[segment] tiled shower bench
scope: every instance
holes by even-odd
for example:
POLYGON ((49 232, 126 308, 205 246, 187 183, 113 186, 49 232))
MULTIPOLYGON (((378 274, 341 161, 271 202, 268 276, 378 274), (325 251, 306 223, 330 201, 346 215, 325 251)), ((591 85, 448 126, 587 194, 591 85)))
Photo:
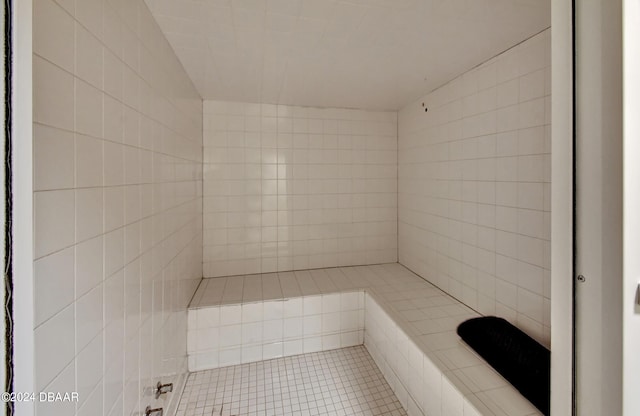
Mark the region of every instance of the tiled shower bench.
POLYGON ((359 266, 204 279, 193 298, 188 313, 188 351, 190 371, 197 371, 306 353, 364 344, 409 415, 444 416, 519 416, 540 415, 539 411, 458 337, 455 331, 458 324, 478 314, 397 263, 368 266, 359 266))

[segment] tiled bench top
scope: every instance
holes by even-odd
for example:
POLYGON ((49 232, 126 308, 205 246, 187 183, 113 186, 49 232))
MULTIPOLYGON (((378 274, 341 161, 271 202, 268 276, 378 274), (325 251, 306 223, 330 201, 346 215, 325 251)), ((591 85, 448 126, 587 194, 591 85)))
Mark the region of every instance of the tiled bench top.
POLYGON ((190 310, 215 306, 285 299, 356 290, 363 290, 373 297, 391 318, 442 372, 459 391, 484 415, 517 416, 540 415, 536 408, 461 340, 456 332, 458 324, 479 314, 426 281, 398 263, 376 265, 343 267, 288 272, 203 279, 191 302, 190 310))

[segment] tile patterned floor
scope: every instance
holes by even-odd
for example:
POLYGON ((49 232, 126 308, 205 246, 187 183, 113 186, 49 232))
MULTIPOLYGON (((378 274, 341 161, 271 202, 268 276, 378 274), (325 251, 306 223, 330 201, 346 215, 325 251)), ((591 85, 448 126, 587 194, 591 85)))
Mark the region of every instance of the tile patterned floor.
POLYGON ((177 416, 313 416, 328 415, 337 416, 360 415, 378 415, 399 416, 407 414, 363 345, 335 350, 301 355, 192 373, 189 377, 179 405, 177 416))

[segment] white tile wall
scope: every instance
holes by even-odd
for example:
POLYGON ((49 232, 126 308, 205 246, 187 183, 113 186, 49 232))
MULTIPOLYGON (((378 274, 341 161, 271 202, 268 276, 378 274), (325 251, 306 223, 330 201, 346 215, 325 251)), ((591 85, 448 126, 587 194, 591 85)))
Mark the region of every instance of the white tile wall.
MULTIPOLYGON (((201 166, 202 156, 202 102, 142 0, 88 0, 76 1, 34 0, 34 89, 35 283, 36 391, 79 391, 79 403, 55 404, 37 403, 37 415, 132 415, 153 404, 149 388, 160 379, 179 384, 187 369, 186 350, 187 305, 202 274, 201 166)), ((156 403, 168 410, 169 397, 156 403)))
POLYGON ((483 314, 503 316, 549 347, 550 339, 550 95, 550 31, 546 30, 452 81, 401 110, 399 116, 399 262, 483 314))
POLYGON ((197 371, 300 354, 334 349, 362 344, 364 340, 364 291, 338 293, 301 297, 283 300, 263 301, 230 305, 212 306, 189 310, 188 342, 189 371, 197 371))
POLYGON ((397 261, 397 116, 395 112, 375 112, 206 101, 204 105, 204 276, 209 277, 373 263, 397 261))

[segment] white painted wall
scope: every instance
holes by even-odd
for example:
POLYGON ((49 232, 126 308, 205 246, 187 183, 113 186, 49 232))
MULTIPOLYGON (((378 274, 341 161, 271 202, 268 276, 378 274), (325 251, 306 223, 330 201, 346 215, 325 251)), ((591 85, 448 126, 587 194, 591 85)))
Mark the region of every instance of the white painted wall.
POLYGON ((552 5, 551 49, 552 53, 552 115, 552 186, 551 207, 553 214, 551 220, 551 355, 551 415, 556 416, 572 415, 572 384, 573 370, 572 366, 573 346, 573 248, 572 227, 573 215, 573 151, 572 138, 573 132, 572 61, 572 11, 571 0, 553 0, 552 5))
MULTIPOLYGON (((13 227, 14 243, 13 247, 14 303, 14 391, 31 392, 35 391, 34 337, 33 254, 34 237, 33 232, 33 204, 32 107, 32 1, 18 1, 13 4, 14 63, 13 100, 13 167, 13 227)), ((35 403, 28 401, 15 403, 16 414, 29 416, 35 413, 35 403)))
POLYGON ((622 414, 622 277, 623 273, 622 242, 622 71, 622 13, 620 0, 583 0, 576 2, 576 159, 576 275, 583 274, 587 280, 576 284, 576 385, 577 413, 581 416, 611 414, 622 414))
POLYGON ((623 374, 623 416, 631 416, 640 414, 640 397, 637 390, 640 385, 640 305, 638 307, 637 288, 640 283, 640 258, 638 254, 640 249, 640 192, 638 188, 640 181, 640 126, 640 80, 637 76, 640 72, 640 43, 636 40, 640 39, 640 3, 636 0, 624 0, 623 5, 623 54, 624 64, 623 71, 624 93, 624 129, 623 133, 624 159, 624 276, 623 301, 623 355, 624 359, 623 374))

